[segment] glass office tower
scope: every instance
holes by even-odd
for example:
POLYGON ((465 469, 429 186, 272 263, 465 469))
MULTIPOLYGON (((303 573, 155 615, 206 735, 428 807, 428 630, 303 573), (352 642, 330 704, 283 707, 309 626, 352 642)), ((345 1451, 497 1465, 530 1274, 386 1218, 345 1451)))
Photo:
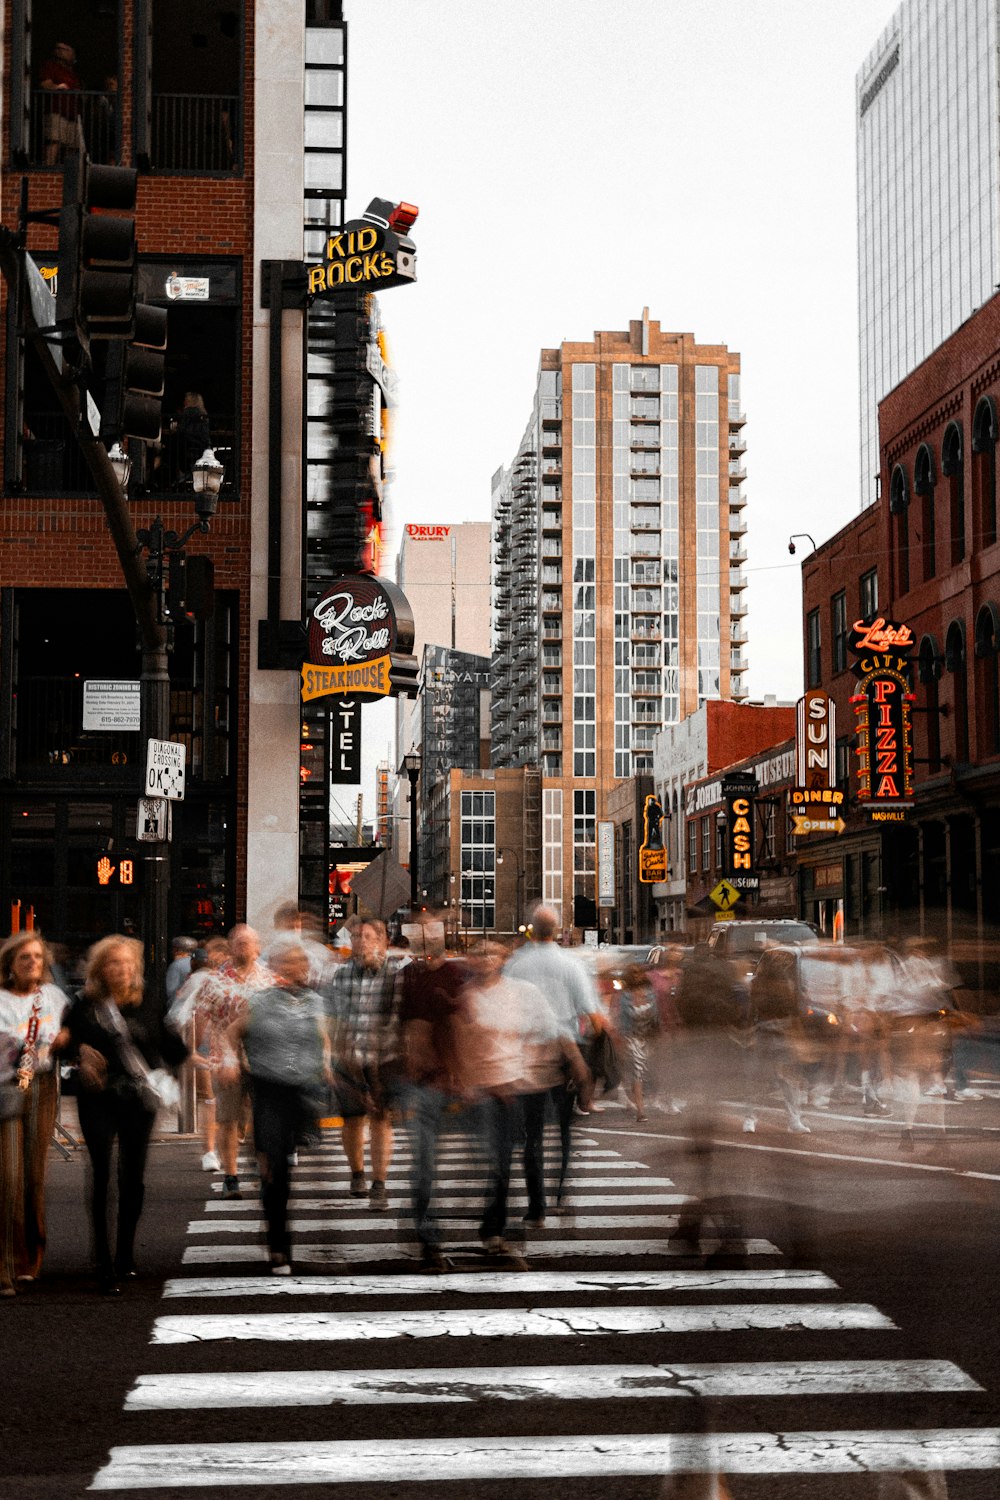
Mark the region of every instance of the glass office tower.
POLYGON ((994 293, 1000 278, 998 251, 998 0, 906 0, 890 21, 857 75, 857 158, 862 508, 875 500, 878 466, 877 403, 994 293))

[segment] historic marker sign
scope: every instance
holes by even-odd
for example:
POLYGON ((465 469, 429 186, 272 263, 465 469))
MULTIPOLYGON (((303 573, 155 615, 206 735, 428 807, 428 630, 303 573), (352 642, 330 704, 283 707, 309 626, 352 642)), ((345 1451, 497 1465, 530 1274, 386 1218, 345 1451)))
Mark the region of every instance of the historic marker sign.
POLYGON ((912 694, 911 690, 913 634, 909 626, 877 617, 872 620, 856 622, 850 634, 850 646, 858 658, 852 670, 859 681, 859 692, 850 699, 856 716, 859 799, 874 821, 902 821, 913 797, 912 694))

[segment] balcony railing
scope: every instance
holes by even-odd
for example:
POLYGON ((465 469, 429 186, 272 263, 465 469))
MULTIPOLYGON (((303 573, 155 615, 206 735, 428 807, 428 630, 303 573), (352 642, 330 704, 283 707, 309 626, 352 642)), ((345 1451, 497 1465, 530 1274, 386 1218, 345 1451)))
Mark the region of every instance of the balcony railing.
MULTIPOLYGON (((60 413, 30 411, 25 408, 21 486, 26 493, 48 496, 94 494, 95 489, 91 475, 77 443, 60 413)), ((132 450, 133 467, 131 493, 182 495, 191 491, 192 481, 181 434, 164 430, 160 445, 134 444, 132 450)), ((232 419, 221 418, 212 428, 212 445, 218 459, 226 468, 221 495, 230 497, 237 492, 239 476, 232 419)))
POLYGON ((86 148, 91 160, 100 164, 115 163, 118 153, 118 95, 115 91, 63 90, 55 91, 38 88, 31 91, 29 128, 28 165, 35 168, 42 167, 60 168, 72 143, 76 122, 82 126, 86 148))
MULTIPOLYGON (((158 93, 152 97, 150 164, 154 171, 190 173, 231 173, 239 167, 240 96, 222 95, 158 93)), ((34 89, 31 93, 28 154, 30 167, 61 168, 77 120, 82 126, 86 148, 92 161, 108 165, 119 160, 119 97, 116 91, 57 91, 34 89)))
POLYGON ((150 164, 155 172, 226 173, 236 170, 239 159, 238 129, 240 121, 238 96, 153 94, 150 164))

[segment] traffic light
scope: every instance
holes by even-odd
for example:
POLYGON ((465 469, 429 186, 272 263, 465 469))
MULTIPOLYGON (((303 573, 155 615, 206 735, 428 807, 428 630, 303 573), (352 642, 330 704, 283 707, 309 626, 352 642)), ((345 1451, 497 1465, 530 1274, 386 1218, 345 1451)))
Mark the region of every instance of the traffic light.
POLYGON ((84 349, 91 339, 130 339, 134 333, 136 289, 136 247, 134 214, 138 178, 135 169, 91 164, 82 146, 65 160, 59 228, 59 271, 56 314, 58 324, 73 333, 84 349))
POLYGON ((101 439, 107 443, 120 439, 123 435, 151 442, 159 442, 162 425, 162 403, 167 342, 167 310, 138 303, 135 308, 135 331, 130 342, 119 340, 109 344, 103 398, 101 405, 101 439))
POLYGON ((166 602, 168 611, 172 619, 186 618, 190 621, 208 621, 214 613, 214 562, 205 554, 188 555, 175 551, 170 553, 166 602))
POLYGON ((184 583, 183 612, 186 618, 193 621, 206 621, 212 618, 214 611, 214 564, 212 558, 203 553, 186 557, 184 583))

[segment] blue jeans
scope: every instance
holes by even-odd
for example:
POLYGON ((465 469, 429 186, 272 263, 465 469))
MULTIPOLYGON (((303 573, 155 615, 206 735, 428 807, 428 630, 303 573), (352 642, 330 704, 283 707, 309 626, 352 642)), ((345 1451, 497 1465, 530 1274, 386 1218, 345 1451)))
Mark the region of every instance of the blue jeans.
POLYGON ((411 1200, 416 1233, 421 1244, 437 1246, 440 1242, 440 1232, 430 1212, 430 1205, 436 1173, 436 1156, 443 1115, 449 1096, 440 1090, 422 1085, 411 1084, 407 1092, 408 1129, 413 1159, 411 1169, 411 1200))

